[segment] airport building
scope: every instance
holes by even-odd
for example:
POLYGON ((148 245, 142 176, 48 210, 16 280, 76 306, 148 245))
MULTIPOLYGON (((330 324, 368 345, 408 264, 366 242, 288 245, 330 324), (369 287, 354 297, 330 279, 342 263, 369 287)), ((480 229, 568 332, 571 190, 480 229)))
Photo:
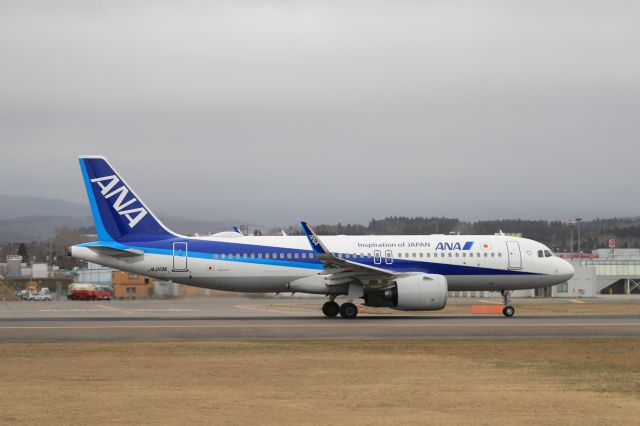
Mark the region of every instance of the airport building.
POLYGON ((75 270, 75 275, 74 282, 79 283, 104 285, 113 288, 114 298, 121 299, 132 299, 155 298, 173 297, 183 295, 181 289, 183 286, 170 281, 165 281, 152 279, 136 274, 131 274, 93 263, 88 262, 85 268, 75 270))
POLYGON ((115 299, 148 299, 153 297, 153 285, 148 277, 138 274, 113 270, 112 273, 112 280, 113 294, 115 299))
POLYGON ((9 279, 17 279, 21 280, 25 279, 30 280, 49 279, 54 278, 59 270, 58 266, 45 263, 35 263, 28 264, 24 262, 22 256, 16 255, 8 255, 6 258, 6 263, 0 265, 0 273, 9 279))

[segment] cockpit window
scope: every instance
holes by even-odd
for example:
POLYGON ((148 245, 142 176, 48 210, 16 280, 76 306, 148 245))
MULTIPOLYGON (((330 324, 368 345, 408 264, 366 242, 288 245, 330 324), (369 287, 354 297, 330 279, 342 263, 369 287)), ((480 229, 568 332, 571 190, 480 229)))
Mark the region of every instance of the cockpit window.
POLYGON ((548 250, 544 250, 545 257, 552 257, 552 253, 548 250))
POLYGON ((543 258, 544 257, 544 253, 543 250, 538 250, 537 254, 539 258, 543 258))

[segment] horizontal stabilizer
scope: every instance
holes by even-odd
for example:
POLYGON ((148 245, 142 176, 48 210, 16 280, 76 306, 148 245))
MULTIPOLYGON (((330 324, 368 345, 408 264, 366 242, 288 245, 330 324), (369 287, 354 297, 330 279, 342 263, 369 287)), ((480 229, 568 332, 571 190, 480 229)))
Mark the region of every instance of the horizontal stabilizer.
POLYGON ((114 257, 131 257, 140 256, 145 253, 141 250, 130 248, 124 249, 107 246, 95 245, 87 247, 99 254, 114 257))

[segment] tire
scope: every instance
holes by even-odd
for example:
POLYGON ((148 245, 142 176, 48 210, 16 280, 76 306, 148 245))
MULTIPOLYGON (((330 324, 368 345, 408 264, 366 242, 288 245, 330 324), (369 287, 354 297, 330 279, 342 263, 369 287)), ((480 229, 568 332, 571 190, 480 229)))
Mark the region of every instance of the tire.
POLYGON ((340 315, 345 319, 354 319, 356 318, 358 313, 358 309, 356 305, 348 302, 343 304, 340 307, 340 315))
POLYGON ((322 306, 322 311, 325 316, 330 317, 334 317, 338 315, 340 309, 338 304, 336 302, 328 301, 322 306))
POLYGON ((503 308, 503 315, 508 318, 513 316, 515 313, 515 309, 511 306, 508 305, 503 308))

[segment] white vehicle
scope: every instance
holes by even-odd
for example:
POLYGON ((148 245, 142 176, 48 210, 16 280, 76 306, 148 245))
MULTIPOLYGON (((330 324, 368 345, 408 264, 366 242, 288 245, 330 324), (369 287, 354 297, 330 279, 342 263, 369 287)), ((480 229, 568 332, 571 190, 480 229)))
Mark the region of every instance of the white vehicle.
POLYGON ((46 293, 40 292, 35 294, 33 300, 38 301, 51 301, 52 299, 49 293, 48 292, 46 293))
POLYGON ((79 259, 147 276, 205 288, 245 292, 297 292, 328 295, 329 299, 323 306, 323 314, 331 317, 339 314, 344 318, 356 318, 358 310, 353 301, 361 298, 367 306, 383 306, 404 310, 438 310, 446 307, 447 291, 474 290, 501 291, 504 299, 504 316, 511 317, 515 311, 509 304, 510 290, 536 288, 565 282, 574 275, 572 264, 552 254, 547 246, 532 240, 507 236, 475 235, 318 236, 306 222, 301 223, 306 236, 245 236, 237 232, 225 232, 208 236, 189 237, 175 233, 164 226, 102 156, 81 156, 79 160, 99 240, 70 247, 70 255, 79 259), (340 295, 346 295, 349 301, 339 306, 334 300, 340 295))

